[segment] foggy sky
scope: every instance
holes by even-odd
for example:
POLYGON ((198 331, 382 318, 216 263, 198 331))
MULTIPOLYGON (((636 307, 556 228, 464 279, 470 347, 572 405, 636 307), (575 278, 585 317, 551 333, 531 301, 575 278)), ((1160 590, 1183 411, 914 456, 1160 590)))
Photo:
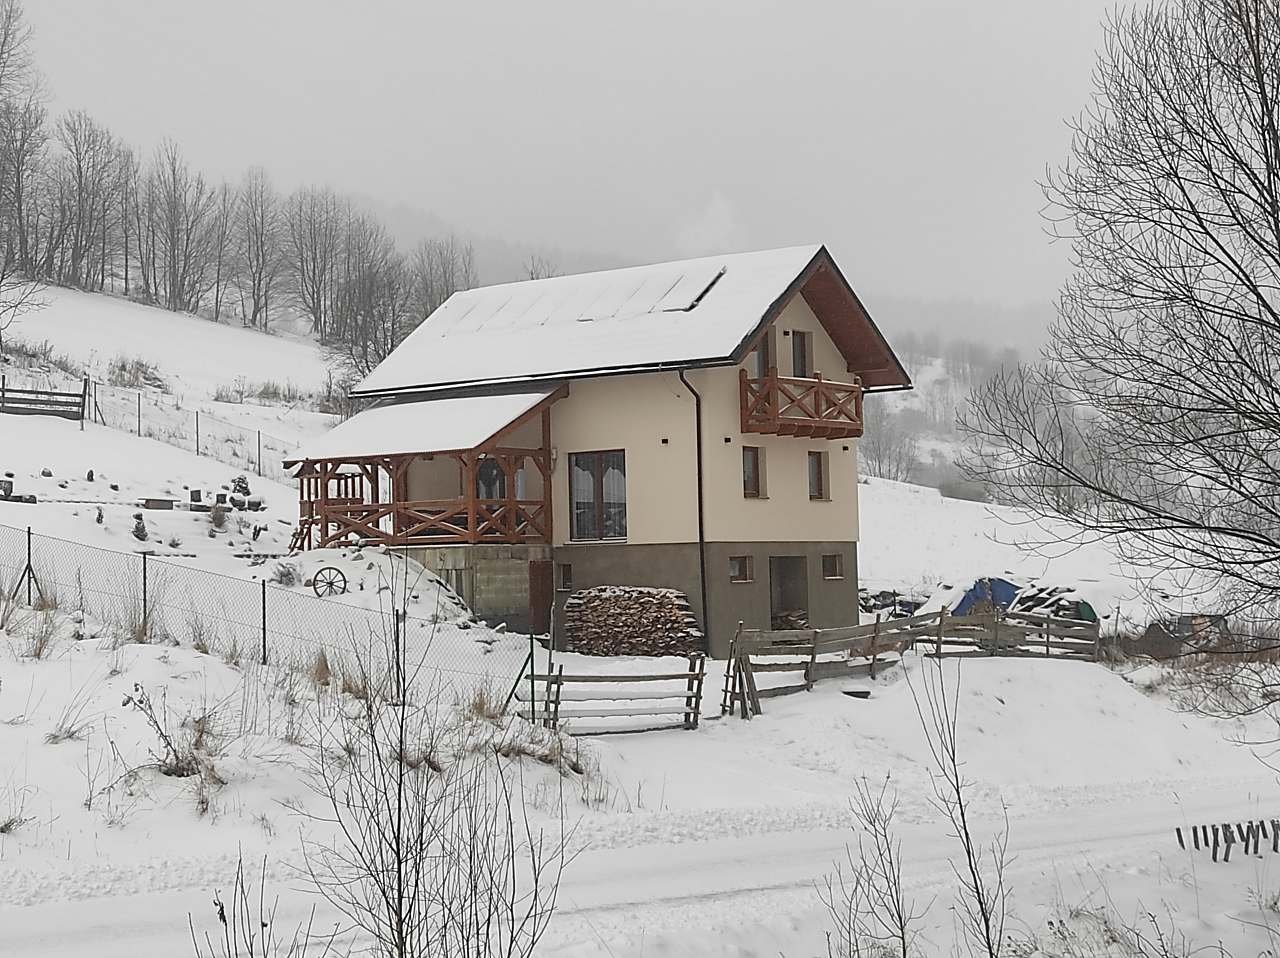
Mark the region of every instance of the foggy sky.
POLYGON ((1066 271, 1065 248, 1044 236, 1038 177, 1064 157, 1068 138, 1063 122, 1086 102, 1104 0, 723 0, 546 0, 542 2, 390 2, 386 0, 25 0, 55 110, 83 108, 147 152, 164 136, 178 141, 191 161, 216 177, 236 177, 249 165, 263 165, 283 190, 314 182, 434 215, 461 230, 568 251, 561 256, 619 263, 809 242, 826 242, 884 325, 906 324, 929 301, 937 322, 988 323, 1001 332, 1042 319, 1066 271))

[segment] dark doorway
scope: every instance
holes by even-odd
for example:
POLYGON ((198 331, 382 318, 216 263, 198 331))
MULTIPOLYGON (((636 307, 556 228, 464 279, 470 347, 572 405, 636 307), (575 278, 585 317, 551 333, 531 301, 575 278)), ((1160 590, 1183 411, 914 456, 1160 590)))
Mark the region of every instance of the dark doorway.
POLYGON ((803 556, 770 556, 769 561, 771 618, 770 627, 774 629, 795 629, 808 627, 808 596, 807 559, 803 556))
POLYGON ((551 560, 534 560, 529 562, 529 613, 530 631, 534 634, 548 634, 550 630, 552 604, 554 599, 553 564, 551 560))

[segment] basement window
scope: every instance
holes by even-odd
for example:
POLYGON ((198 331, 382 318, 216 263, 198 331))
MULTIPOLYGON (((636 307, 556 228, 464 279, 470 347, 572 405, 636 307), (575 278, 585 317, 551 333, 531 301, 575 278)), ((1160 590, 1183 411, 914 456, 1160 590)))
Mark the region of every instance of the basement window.
POLYGON ((572 565, 569 563, 558 563, 556 567, 556 587, 558 591, 569 592, 573 592, 573 586, 572 565))
POLYGON ((843 555, 839 553, 833 554, 824 554, 822 557, 822 574, 824 579, 831 580, 838 580, 844 578, 844 574, 843 555))
POLYGON ((749 556, 730 556, 729 564, 730 581, 736 583, 746 583, 754 581, 753 558, 749 556))

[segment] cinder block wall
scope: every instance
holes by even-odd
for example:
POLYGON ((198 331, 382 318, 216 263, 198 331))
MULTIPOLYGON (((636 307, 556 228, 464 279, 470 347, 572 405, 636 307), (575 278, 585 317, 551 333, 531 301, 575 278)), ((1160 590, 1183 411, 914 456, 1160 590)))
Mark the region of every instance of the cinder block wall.
POLYGON ((529 562, 551 559, 551 547, 546 545, 443 545, 428 547, 412 547, 407 550, 410 557, 438 575, 458 592, 477 617, 493 624, 504 622, 514 631, 525 631, 529 625, 529 562))

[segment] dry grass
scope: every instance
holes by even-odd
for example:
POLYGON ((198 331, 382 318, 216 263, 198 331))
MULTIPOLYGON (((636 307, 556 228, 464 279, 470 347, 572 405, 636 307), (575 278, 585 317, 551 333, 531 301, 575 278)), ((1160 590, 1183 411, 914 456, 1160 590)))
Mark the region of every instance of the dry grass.
POLYGON ((21 653, 24 657, 35 660, 47 658, 55 646, 58 627, 58 622, 53 611, 43 611, 32 618, 28 625, 27 633, 21 653))
POLYGON ((341 683, 340 690, 344 695, 348 695, 365 702, 369 701, 370 695, 370 684, 368 675, 362 671, 350 671, 344 668, 341 673, 341 683))
POLYGON ((472 718, 496 723, 501 721, 505 712, 505 700, 495 692, 491 684, 482 684, 474 687, 468 697, 463 701, 462 706, 465 714, 472 718))
POLYGON ((330 685, 332 678, 332 671, 327 657, 323 648, 315 656, 308 671, 308 678, 317 689, 326 688, 330 685))

